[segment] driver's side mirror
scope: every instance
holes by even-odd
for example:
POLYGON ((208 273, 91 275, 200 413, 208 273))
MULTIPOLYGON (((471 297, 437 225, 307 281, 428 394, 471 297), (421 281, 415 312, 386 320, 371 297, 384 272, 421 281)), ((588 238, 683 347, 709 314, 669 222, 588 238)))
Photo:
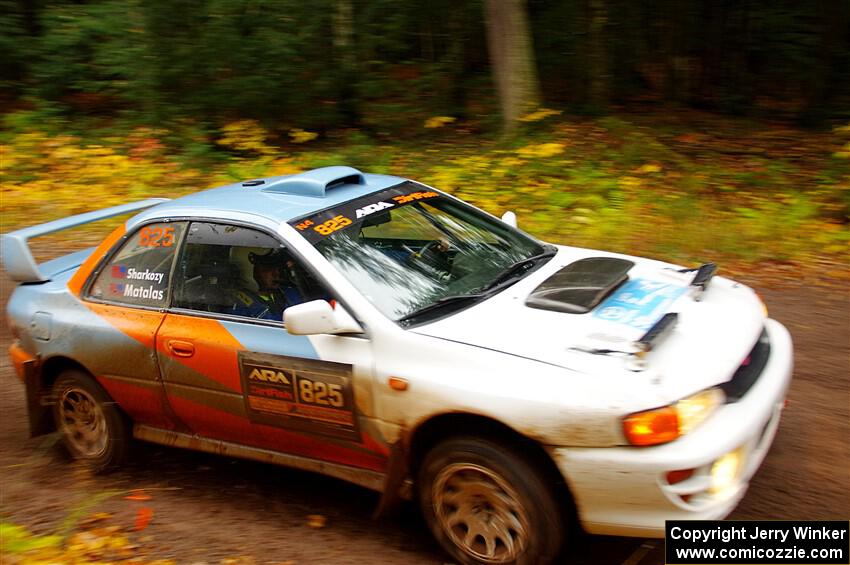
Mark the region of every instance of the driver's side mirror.
POLYGON ((286 329, 290 334, 298 335, 361 333, 363 329, 345 309, 338 303, 334 308, 327 300, 314 300, 308 302, 292 306, 284 310, 283 319, 286 329))
POLYGON ((512 211, 507 211, 501 216, 501 220, 512 227, 517 228, 517 218, 516 214, 512 211))

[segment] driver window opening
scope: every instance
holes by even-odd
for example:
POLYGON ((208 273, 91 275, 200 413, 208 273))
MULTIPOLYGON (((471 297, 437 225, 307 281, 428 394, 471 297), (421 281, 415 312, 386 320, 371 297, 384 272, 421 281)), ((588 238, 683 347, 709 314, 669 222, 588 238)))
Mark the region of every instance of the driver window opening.
POLYGON ((282 321, 283 309, 306 301, 327 297, 327 293, 315 279, 277 239, 257 230, 235 226, 196 222, 189 227, 184 250, 177 264, 174 307, 204 312, 239 316, 256 319, 282 321))

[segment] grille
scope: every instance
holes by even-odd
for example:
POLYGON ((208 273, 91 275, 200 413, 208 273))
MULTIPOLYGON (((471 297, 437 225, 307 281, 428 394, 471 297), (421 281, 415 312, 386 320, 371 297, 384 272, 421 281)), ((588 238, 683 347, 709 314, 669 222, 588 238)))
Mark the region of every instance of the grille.
POLYGON ((736 402, 742 398, 756 382, 763 371, 770 356, 770 342, 766 330, 763 330, 755 345, 748 355, 734 374, 731 380, 721 385, 726 395, 727 402, 736 402))

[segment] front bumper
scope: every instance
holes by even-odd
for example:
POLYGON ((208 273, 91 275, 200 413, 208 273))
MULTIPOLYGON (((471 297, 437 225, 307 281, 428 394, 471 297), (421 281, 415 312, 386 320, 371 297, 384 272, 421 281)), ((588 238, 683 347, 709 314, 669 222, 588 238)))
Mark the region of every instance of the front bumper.
POLYGON ((668 444, 654 447, 578 448, 552 448, 550 452, 570 487, 585 531, 596 534, 663 537, 665 520, 680 519, 721 519, 730 513, 745 494, 749 482, 766 455, 776 432, 792 372, 793 354, 790 335, 779 322, 767 319, 766 328, 771 344, 771 355, 759 379, 740 401, 722 406, 708 421, 688 435, 668 444), (711 469, 716 460, 733 452, 740 456, 742 463, 730 484, 717 492, 712 487, 711 469), (694 469, 689 479, 670 485, 665 477, 669 471, 694 469))

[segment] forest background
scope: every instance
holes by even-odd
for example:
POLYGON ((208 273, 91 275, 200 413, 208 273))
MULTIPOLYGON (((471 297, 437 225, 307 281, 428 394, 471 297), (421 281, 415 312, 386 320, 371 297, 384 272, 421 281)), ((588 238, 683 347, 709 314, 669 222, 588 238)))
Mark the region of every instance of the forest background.
POLYGON ((844 0, 653 0, 112 0, 60 2, 1 0, 0 7, 1 231, 152 195, 173 197, 217 184, 335 164, 410 177, 458 195, 495 214, 516 210, 522 228, 549 241, 651 256, 691 264, 714 259, 732 271, 756 269, 792 277, 799 271, 847 277, 850 261, 850 4, 844 0))
MULTIPOLYGON (((844 0, 89 0, 0 0, 0 232, 150 196, 174 197, 218 184, 339 164, 414 178, 464 198, 495 214, 514 209, 524 230, 550 241, 649 256, 690 265, 717 260, 723 272, 762 284, 824 283, 846 294, 850 273, 850 2, 844 0)), ((33 535, 23 527, 0 520, 3 550, 19 562, 86 562, 92 556, 134 556, 133 546, 113 528, 69 534, 84 511, 101 499, 97 497, 70 515, 56 535, 33 535)), ((51 253, 97 241, 105 231, 87 228, 42 243, 51 253)), ((151 517, 140 510, 135 529, 143 530, 151 517)))

